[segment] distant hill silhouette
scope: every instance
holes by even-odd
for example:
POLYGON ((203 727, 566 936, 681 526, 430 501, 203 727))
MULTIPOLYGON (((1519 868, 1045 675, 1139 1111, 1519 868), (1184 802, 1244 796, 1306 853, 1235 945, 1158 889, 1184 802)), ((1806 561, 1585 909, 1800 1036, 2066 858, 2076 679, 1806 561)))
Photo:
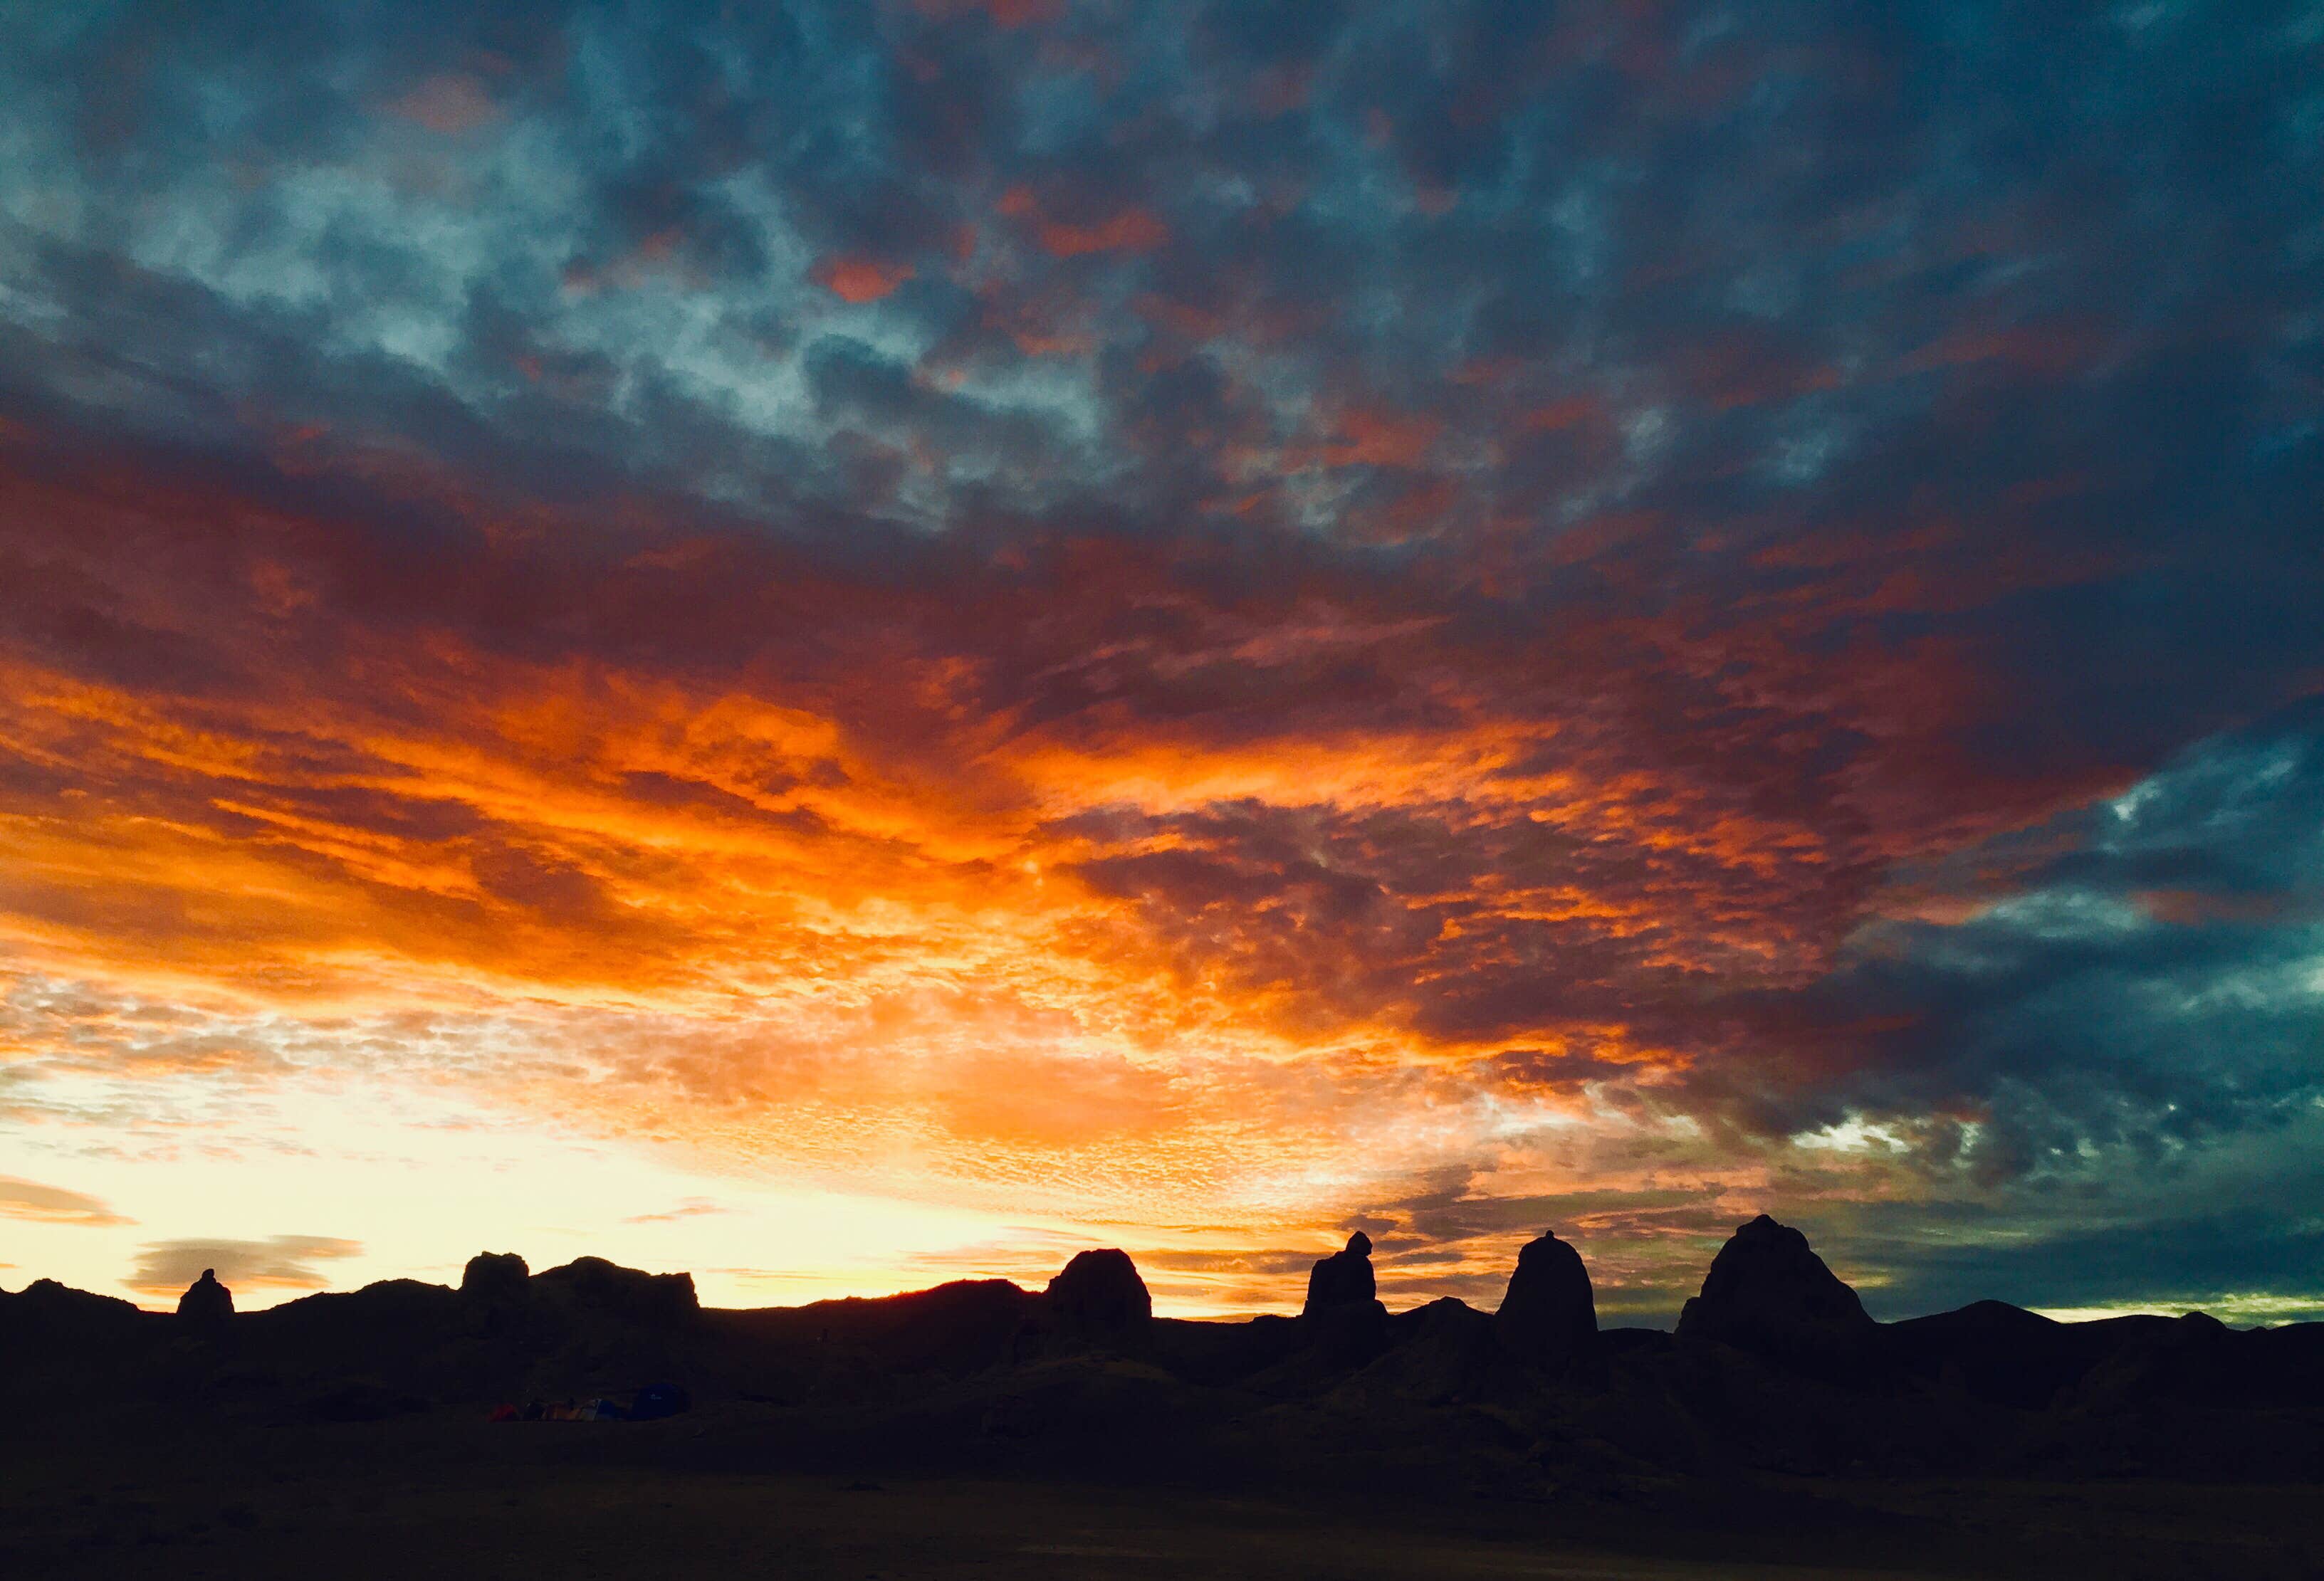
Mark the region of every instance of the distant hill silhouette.
POLYGON ((1673 1332, 1600 1328, 1582 1253, 1550 1233, 1524 1247, 1496 1314, 1446 1299, 1391 1316, 1379 1302, 1364 1236, 1317 1264, 1303 1315, 1214 1322, 1157 1318, 1135 1264, 1119 1250, 1081 1253, 1040 1292, 999 1280, 961 1281, 903 1295, 760 1310, 703 1309, 688 1276, 649 1274, 589 1257, 535 1274, 513 1254, 479 1254, 456 1289, 401 1279, 243 1313, 208 1275, 168 1315, 42 1281, 0 1299, 0 1383, 21 1414, 131 1407, 244 1422, 360 1420, 429 1412, 563 1414, 563 1404, 666 1385, 653 1399, 730 1404, 693 1450, 708 1465, 1069 1468, 1221 1484, 1502 1490, 1605 1475, 1752 1468, 1816 1475, 2169 1475, 2280 1482, 2324 1479, 2324 1324, 2238 1332, 2200 1314, 2061 1324, 1994 1301, 1895 1324, 1876 1323, 1796 1230, 1764 1216, 1738 1227, 1673 1332))

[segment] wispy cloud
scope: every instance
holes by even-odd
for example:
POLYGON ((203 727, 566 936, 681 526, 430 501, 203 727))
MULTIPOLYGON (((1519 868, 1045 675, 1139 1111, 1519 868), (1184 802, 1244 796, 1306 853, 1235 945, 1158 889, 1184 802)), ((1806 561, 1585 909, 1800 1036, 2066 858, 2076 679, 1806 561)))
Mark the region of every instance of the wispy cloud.
POLYGON ((135 1221, 115 1212, 103 1200, 85 1193, 13 1177, 0 1177, 0 1217, 39 1222, 94 1227, 106 1227, 130 1225, 135 1221))
POLYGON ((204 1270, 214 1270, 220 1282, 232 1289, 310 1291, 325 1288, 329 1273, 315 1264, 360 1256, 364 1246, 358 1240, 288 1234, 255 1240, 179 1239, 149 1244, 141 1248, 134 1268, 122 1282, 139 1293, 159 1297, 175 1296, 197 1280, 204 1270))
POLYGON ((669 1210, 631 1216, 622 1222, 632 1224, 668 1223, 696 1218, 717 1216, 731 1213, 735 1210, 702 1198, 689 1198, 669 1210))

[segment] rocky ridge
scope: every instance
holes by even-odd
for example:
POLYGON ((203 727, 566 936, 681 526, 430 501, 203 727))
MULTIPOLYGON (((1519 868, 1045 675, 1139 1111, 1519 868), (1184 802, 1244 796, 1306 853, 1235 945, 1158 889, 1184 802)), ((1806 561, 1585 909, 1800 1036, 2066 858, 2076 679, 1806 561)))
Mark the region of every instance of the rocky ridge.
POLYGON ((1877 1323, 1797 1231, 1764 1216, 1741 1226, 1718 1255, 1674 1332, 1599 1327, 1589 1270, 1579 1248, 1548 1232, 1522 1248, 1497 1312, 1446 1299, 1392 1316, 1380 1302, 1367 1236, 1317 1262, 1301 1316, 1217 1323, 1159 1318, 1131 1258, 1112 1248, 1079 1254, 1038 1292, 999 1280, 964 1281, 894 1297, 745 1311, 701 1308, 687 1275, 644 1273, 590 1257, 536 1273, 513 1254, 480 1254, 456 1289, 399 1280, 241 1314, 214 1275, 197 1282, 173 1316, 42 1282, 0 1299, 0 1384, 24 1411, 114 1409, 327 1423, 437 1412, 478 1420, 494 1405, 669 1386, 712 1411, 701 1453, 722 1464, 1035 1467, 1251 1482, 1509 1490, 1609 1477, 1703 1475, 1737 1467, 1822 1475, 2173 1475, 2291 1481, 2324 1478, 2324 1324, 2240 1332, 2198 1315, 2064 1325, 1997 1301, 1894 1324, 1877 1323))

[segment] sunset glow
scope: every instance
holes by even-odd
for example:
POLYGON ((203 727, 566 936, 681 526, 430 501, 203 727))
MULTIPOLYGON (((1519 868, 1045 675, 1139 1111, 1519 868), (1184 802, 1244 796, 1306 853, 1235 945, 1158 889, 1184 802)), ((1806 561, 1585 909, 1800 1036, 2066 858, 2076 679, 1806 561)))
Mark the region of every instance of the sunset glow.
POLYGON ((1673 6, 1389 9, 1332 23, 1045 5, 708 8, 681 27, 589 5, 530 7, 422 37, 318 5, 208 32, 137 6, 9 22, 0 102, 0 1283, 46 1276, 159 1304, 214 1263, 248 1307, 396 1274, 447 1280, 480 1247, 692 1271, 708 1302, 754 1306, 995 1274, 1037 1283, 1083 1246, 1127 1247, 1168 1313, 1280 1310, 1353 1227, 1372 1234, 1388 1303, 1496 1295, 1517 1245, 1550 1224, 1585 1252, 1608 1320, 1665 1321, 1731 1226, 1766 1208, 1800 1223, 1883 1318, 1985 1294, 2059 1310, 2197 1303, 2281 1316, 2324 1310, 2324 1224, 2251 1209, 2324 1200, 2324 456, 2314 225, 2272 195, 2317 188, 2317 142, 2280 132, 2314 42, 2220 43, 2190 78, 2161 41, 1992 17, 1988 44, 1866 11, 1801 37, 1673 6), (1984 50, 2052 60, 2024 147, 1984 120, 1984 50), (2154 120, 2157 101, 2209 93, 2249 118, 2154 120), (2279 262, 2255 277, 2205 244, 2218 229, 2279 262))

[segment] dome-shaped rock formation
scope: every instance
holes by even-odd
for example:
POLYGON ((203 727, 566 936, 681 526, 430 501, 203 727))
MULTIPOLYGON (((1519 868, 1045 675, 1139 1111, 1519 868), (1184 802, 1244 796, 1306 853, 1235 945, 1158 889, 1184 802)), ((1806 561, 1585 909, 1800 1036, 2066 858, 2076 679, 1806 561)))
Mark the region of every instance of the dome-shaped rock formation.
POLYGON ((176 1309, 180 1322, 203 1332, 214 1332, 221 1328, 234 1318, 235 1310, 230 1290, 218 1282, 214 1269, 205 1269, 198 1279, 182 1294, 176 1309))
POLYGON ((1802 1233, 1763 1214, 1739 1227, 1716 1255, 1698 1296, 1685 1302, 1676 1329, 1679 1337, 1712 1340, 1822 1374, 1853 1368, 1865 1359, 1878 1330, 1853 1290, 1831 1273, 1802 1233))
POLYGON ((1503 1371, 1494 1318, 1446 1296, 1387 1319, 1387 1351, 1358 1375, 1362 1388, 1377 1387, 1403 1397, 1436 1404, 1489 1396, 1495 1378, 1503 1371))
POLYGON ((1512 1354, 1534 1365, 1554 1369, 1566 1368, 1595 1353, 1598 1330, 1593 1291, 1588 1271, 1575 1248, 1548 1230, 1523 1248, 1493 1323, 1501 1345, 1512 1354))
POLYGON ((595 1256, 585 1256, 540 1274, 528 1282, 528 1293, 537 1298, 541 1294, 629 1322, 650 1326, 666 1326, 687 1320, 700 1309, 690 1273, 659 1274, 622 1267, 595 1256))
POLYGON ((1151 1326, 1152 1304, 1149 1293, 1129 1255, 1118 1249, 1109 1248, 1079 1252, 1048 1284, 1045 1293, 1051 1319, 1061 1331, 1084 1336, 1128 1336, 1144 1332, 1151 1326))
POLYGON ((1311 1316, 1331 1308, 1360 1305, 1376 1300, 1376 1280, 1370 1262, 1371 1243, 1368 1236, 1359 1230, 1351 1236, 1343 1250, 1314 1263, 1302 1314, 1311 1316))

